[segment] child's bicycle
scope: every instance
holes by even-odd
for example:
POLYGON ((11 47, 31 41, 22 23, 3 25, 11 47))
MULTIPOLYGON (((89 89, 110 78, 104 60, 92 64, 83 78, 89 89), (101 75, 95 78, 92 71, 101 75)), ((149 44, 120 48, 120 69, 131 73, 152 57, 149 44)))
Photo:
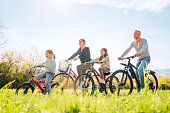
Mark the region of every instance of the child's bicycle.
MULTIPOLYGON (((35 89, 34 84, 37 86, 39 86, 37 87, 41 90, 42 94, 46 94, 47 92, 47 91, 46 87, 43 87, 39 84, 42 83, 44 84, 46 82, 42 80, 36 81, 38 80, 35 80, 34 76, 35 72, 34 74, 34 70, 36 67, 40 67, 41 66, 37 66, 35 67, 33 67, 32 70, 33 76, 32 74, 32 79, 28 82, 26 82, 19 86, 16 90, 16 94, 22 94, 23 93, 24 94, 33 93, 35 89)), ((53 88, 56 87, 59 85, 58 82, 53 83, 51 85, 51 89, 55 89, 53 88)))
POLYGON ((113 77, 112 80, 112 84, 109 85, 110 78, 112 74, 110 72, 108 73, 104 73, 104 78, 106 86, 106 88, 105 89, 101 89, 101 85, 100 81, 98 77, 101 77, 101 75, 95 70, 93 66, 99 62, 94 62, 90 63, 91 65, 91 69, 85 73, 78 76, 75 81, 74 86, 74 90, 77 95, 81 95, 79 94, 86 95, 93 95, 95 90, 97 89, 97 85, 98 83, 98 88, 100 93, 105 92, 105 94, 111 93, 118 92, 119 88, 119 84, 118 86, 119 81, 117 77, 113 77), (110 87, 112 87, 112 92, 110 92, 110 87), (96 81, 95 79, 96 77, 96 81))

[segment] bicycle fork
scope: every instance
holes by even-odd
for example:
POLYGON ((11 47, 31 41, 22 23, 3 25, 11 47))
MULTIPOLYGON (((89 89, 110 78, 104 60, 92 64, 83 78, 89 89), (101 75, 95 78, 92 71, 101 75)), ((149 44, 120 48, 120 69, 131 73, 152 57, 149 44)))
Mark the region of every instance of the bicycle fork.
POLYGON ((128 71, 126 68, 121 78, 121 81, 119 85, 122 86, 124 86, 126 84, 128 71), (124 79, 124 77, 125 77, 125 78, 124 79))

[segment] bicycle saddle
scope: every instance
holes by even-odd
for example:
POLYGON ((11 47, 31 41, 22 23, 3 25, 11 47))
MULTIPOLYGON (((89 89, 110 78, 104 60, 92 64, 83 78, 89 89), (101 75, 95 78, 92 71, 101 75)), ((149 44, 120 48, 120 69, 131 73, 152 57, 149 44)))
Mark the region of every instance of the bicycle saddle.
POLYGON ((110 75, 110 71, 109 73, 104 73, 104 76, 110 75))

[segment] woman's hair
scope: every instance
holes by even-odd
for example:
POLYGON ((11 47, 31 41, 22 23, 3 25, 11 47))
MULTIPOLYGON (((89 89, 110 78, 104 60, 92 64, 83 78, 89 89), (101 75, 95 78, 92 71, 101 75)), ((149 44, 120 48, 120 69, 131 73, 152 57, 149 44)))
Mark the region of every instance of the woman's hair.
POLYGON ((85 45, 86 43, 85 39, 79 39, 79 41, 83 41, 84 43, 85 45))
POLYGON ((52 54, 54 59, 56 59, 55 55, 52 50, 48 49, 50 50, 46 50, 47 53, 52 54))
POLYGON ((99 61, 100 61, 105 57, 108 56, 108 52, 106 48, 101 48, 101 50, 105 51, 105 54, 103 58, 103 56, 100 56, 99 61))

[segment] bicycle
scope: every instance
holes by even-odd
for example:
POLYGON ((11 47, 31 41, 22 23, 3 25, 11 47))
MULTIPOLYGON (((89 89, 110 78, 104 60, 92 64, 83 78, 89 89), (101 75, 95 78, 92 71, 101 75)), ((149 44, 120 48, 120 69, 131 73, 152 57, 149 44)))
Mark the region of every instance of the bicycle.
MULTIPOLYGON (((35 80, 34 76, 35 78, 34 74, 35 76, 35 71, 33 70, 37 67, 39 67, 41 66, 37 66, 35 67, 33 67, 31 72, 33 73, 32 78, 29 82, 26 82, 22 84, 17 88, 15 93, 17 94, 22 93, 26 94, 31 93, 33 93, 35 89, 35 85, 38 86, 39 89, 41 90, 42 94, 46 94, 47 92, 47 88, 46 90, 45 84, 43 88, 40 84, 44 83, 43 84, 46 82, 42 80, 38 80, 40 81, 35 80)), ((57 82, 52 84, 51 85, 51 89, 53 89, 59 85, 59 83, 57 82)))
POLYGON ((65 60, 60 60, 59 63, 59 67, 58 69, 59 73, 55 75, 52 79, 52 83, 58 82, 56 83, 60 84, 60 88, 59 86, 58 89, 61 89, 61 93, 62 93, 64 89, 69 89, 73 88, 74 84, 74 80, 77 76, 73 70, 72 69, 72 60, 67 61, 65 60))
POLYGON ((119 90, 118 86, 118 82, 119 82, 117 78, 118 77, 113 77, 113 79, 111 80, 113 80, 112 84, 113 85, 109 85, 108 84, 110 80, 111 73, 110 72, 108 73, 104 73, 104 78, 106 86, 106 89, 104 90, 102 91, 100 88, 101 88, 101 84, 99 78, 97 77, 101 77, 101 75, 95 70, 93 66, 95 65, 93 64, 98 64, 98 62, 94 62, 90 63, 91 65, 90 71, 89 69, 87 72, 87 73, 82 74, 77 77, 74 83, 74 90, 77 95, 81 94, 86 95, 93 95, 96 88, 97 88, 95 84, 94 78, 92 77, 95 77, 96 78, 96 82, 99 84, 99 92, 102 93, 104 91, 106 95, 107 94, 108 94, 107 88, 108 90, 109 88, 109 86, 113 87, 112 88, 113 93, 117 90, 119 90))
MULTIPOLYGON (((138 87, 139 88, 141 87, 140 80, 138 80, 137 76, 138 76, 140 72, 138 70, 132 63, 131 65, 131 59, 135 58, 135 56, 129 56, 131 57, 122 58, 119 60, 123 60, 127 59, 128 61, 128 63, 127 64, 123 63, 119 63, 124 66, 124 69, 121 69, 114 72, 111 77, 110 84, 113 82, 111 81, 115 76, 119 78, 120 79, 119 86, 120 90, 119 90, 118 95, 124 94, 126 94, 128 91, 128 95, 132 93, 133 89, 133 83, 132 79, 134 79, 135 80, 138 87), (124 89, 121 94, 120 93, 121 88, 122 89, 124 89), (136 74, 134 70, 134 68, 137 72, 136 74)), ((150 90, 156 91, 158 87, 158 81, 154 71, 153 71, 146 69, 145 70, 145 74, 144 72, 145 78, 146 85, 145 83, 145 85, 149 87, 149 91, 150 90)), ((111 87, 111 92, 113 92, 113 90, 111 87)))

